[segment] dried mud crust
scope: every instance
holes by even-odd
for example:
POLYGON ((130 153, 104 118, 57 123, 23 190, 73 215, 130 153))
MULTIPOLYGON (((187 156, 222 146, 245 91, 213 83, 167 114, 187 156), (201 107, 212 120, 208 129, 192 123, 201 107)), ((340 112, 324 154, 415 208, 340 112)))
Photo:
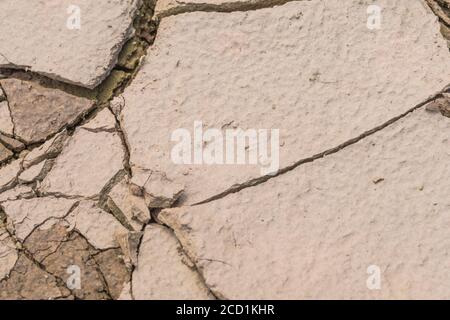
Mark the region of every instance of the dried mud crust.
MULTIPOLYGON (((450 248, 444 226, 448 225, 448 133, 450 128, 449 55, 443 36, 450 41, 450 4, 448 0, 407 0, 383 1, 389 32, 379 35, 360 29, 369 1, 258 1, 169 1, 127 0, 114 7, 101 1, 84 3, 104 17, 93 27, 103 31, 115 9, 120 20, 101 46, 91 41, 82 44, 94 59, 81 57, 83 68, 75 69, 71 60, 56 66, 37 57, 29 67, 28 56, 14 57, 0 44, 0 217, 0 299, 148 299, 449 298, 450 292, 446 279, 449 264, 444 253, 450 248), (275 176, 256 176, 251 168, 178 169, 169 165, 164 137, 173 129, 191 125, 200 117, 208 126, 221 128, 225 124, 246 127, 286 127, 286 118, 295 119, 283 137, 282 168, 275 176), (378 264, 384 274, 382 291, 369 291, 365 286, 367 265, 378 264), (344 49, 351 67, 325 65, 344 49), (338 35, 354 40, 349 51, 339 45, 338 35), (80 271, 81 287, 71 285, 72 270, 80 271), (88 66, 96 61, 103 66, 101 72, 88 66), (312 35, 309 49, 301 44, 312 35), (367 72, 357 71, 359 60, 367 72), (370 69, 369 61, 383 68, 370 69), (257 122, 246 121, 259 113, 257 122), (339 9, 351 14, 346 19, 339 9)), ((66 53, 54 52, 60 58, 66 53)))

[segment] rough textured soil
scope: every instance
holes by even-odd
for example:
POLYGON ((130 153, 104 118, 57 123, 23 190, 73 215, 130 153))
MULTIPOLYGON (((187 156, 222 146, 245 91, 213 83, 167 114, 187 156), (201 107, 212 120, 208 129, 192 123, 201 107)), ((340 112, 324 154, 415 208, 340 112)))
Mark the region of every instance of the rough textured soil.
MULTIPOLYGON (((0 299, 450 299, 450 197, 450 49, 450 1, 446 0, 238 0, 175 1, 167 0, 87 0, 55 1, 4 0, 0 2, 0 232, 0 299), (197 122, 201 131, 223 134, 230 129, 255 130, 278 129, 279 164, 275 170, 266 170, 269 164, 194 162, 181 164, 173 160, 173 133, 183 129, 193 132, 197 122), (379 28, 369 28, 368 19, 375 5, 382 9, 379 28)), ((188 144, 188 149, 202 147, 211 152, 212 139, 188 144)), ((244 159, 251 159, 255 145, 244 139, 244 159)))

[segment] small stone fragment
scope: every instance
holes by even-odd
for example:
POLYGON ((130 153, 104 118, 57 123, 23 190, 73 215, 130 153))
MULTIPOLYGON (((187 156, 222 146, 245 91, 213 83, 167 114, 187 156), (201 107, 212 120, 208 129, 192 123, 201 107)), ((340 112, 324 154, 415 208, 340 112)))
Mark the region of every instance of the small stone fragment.
POLYGON ((123 168, 124 152, 121 141, 117 133, 97 132, 97 133, 82 129, 77 129, 57 159, 52 169, 43 181, 40 189, 43 192, 50 192, 89 197, 98 195, 107 182, 114 177, 117 172, 123 168))
POLYGON ((116 239, 119 235, 128 233, 128 230, 123 226, 110 214, 104 211, 96 205, 96 203, 92 201, 81 201, 77 207, 68 215, 66 219, 70 225, 87 239, 91 245, 97 249, 102 250, 120 247, 116 239))
POLYGON ((58 89, 51 89, 32 82, 15 79, 3 79, 0 83, 7 95, 13 121, 15 135, 29 143, 35 143, 44 140, 64 127, 73 123, 94 106, 94 102, 88 99, 74 96, 58 89))
POLYGON ((202 282, 199 274, 192 269, 192 265, 184 254, 179 243, 169 229, 159 225, 151 224, 146 227, 139 254, 138 263, 133 275, 133 290, 134 298, 139 300, 156 299, 176 299, 183 300, 212 299, 212 296, 202 282))

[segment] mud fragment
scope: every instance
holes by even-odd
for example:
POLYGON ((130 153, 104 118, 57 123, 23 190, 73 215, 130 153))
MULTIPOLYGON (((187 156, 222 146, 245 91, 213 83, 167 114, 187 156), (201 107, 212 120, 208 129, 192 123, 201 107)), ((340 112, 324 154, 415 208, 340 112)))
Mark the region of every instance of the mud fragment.
POLYGON ((120 138, 116 133, 100 132, 93 132, 79 128, 75 132, 66 145, 64 149, 57 159, 52 169, 43 181, 40 190, 45 193, 61 193, 66 195, 92 197, 98 195, 102 189, 112 177, 123 168, 123 164, 124 150, 120 138), (95 154, 95 161, 91 160, 95 154))
POLYGON ((103 81, 117 62, 117 57, 123 45, 133 34, 133 20, 142 1, 132 0, 79 0, 75 2, 68 0, 49 0, 30 6, 27 1, 3 0, 0 4, 0 19, 3 23, 0 29, 0 67, 25 69, 42 74, 51 78, 93 89, 103 81), (13 31, 15 36, 10 36, 13 31))
POLYGON ((85 237, 94 248, 101 250, 120 247, 115 237, 122 234, 127 234, 128 230, 124 227, 110 214, 104 211, 96 205, 96 203, 92 201, 81 201, 79 204, 66 218, 71 227, 70 228, 76 230, 85 237))
POLYGON ((95 249, 90 246, 85 239, 75 232, 70 232, 68 227, 61 223, 56 222, 55 224, 44 225, 32 233, 25 243, 25 247, 35 258, 40 263, 45 266, 46 270, 64 281, 64 285, 70 288, 75 297, 79 299, 109 299, 107 291, 104 286, 100 275, 97 270, 97 266, 92 259, 92 254, 96 253, 95 249), (73 275, 77 276, 79 270, 79 282, 71 281, 70 277, 73 275))
POLYGON ((117 234, 117 241, 121 248, 124 255, 124 260, 127 267, 131 270, 135 266, 137 266, 138 260, 138 251, 142 236, 143 236, 143 232, 131 232, 127 234, 117 234))
POLYGON ((0 281, 8 277, 11 271, 15 265, 18 258, 18 251, 16 247, 15 243, 7 231, 2 222, 0 222, 0 281))
MULTIPOLYGON (((440 32, 440 25, 432 11, 420 0, 383 0, 376 3, 383 8, 382 30, 370 30, 367 26, 367 8, 373 1, 332 0, 328 1, 296 1, 266 9, 227 13, 199 12, 175 15, 161 19, 155 44, 151 46, 136 77, 123 93, 124 106, 120 114, 120 122, 129 146, 131 171, 135 174, 140 169, 154 170, 166 174, 173 182, 184 186, 184 193, 177 204, 196 204, 259 179, 265 175, 260 169, 265 163, 241 165, 232 160, 230 164, 200 164, 194 158, 194 147, 187 154, 187 162, 173 160, 172 151, 182 142, 170 140, 174 133, 189 131, 186 146, 194 146, 194 124, 199 121, 204 132, 208 129, 217 129, 224 137, 227 129, 258 130, 279 130, 279 169, 287 168, 357 137, 409 110, 446 86, 449 81, 450 60, 447 45, 440 32)), ((252 148, 246 148, 242 153, 249 160, 252 148)), ((206 152, 204 147, 198 153, 206 152)))
POLYGON ((450 129, 450 120, 427 113, 423 108, 379 132, 334 154, 304 165, 264 183, 203 205, 164 210, 157 217, 172 228, 189 256, 200 271, 208 287, 220 298, 233 299, 413 299, 450 297, 450 287, 447 282, 450 260, 445 254, 450 248, 447 227, 450 223, 448 191, 450 184, 448 133, 450 129), (379 267, 382 277, 380 290, 368 290, 366 283, 369 266, 379 267), (378 177, 385 177, 383 183, 372 183, 378 177))
POLYGON ((26 169, 32 166, 37 164, 46 159, 50 159, 54 158, 59 155, 63 148, 68 137, 67 131, 65 130, 57 134, 52 138, 48 140, 39 147, 35 148, 24 157, 23 167, 26 169))
POLYGON ((8 229, 18 240, 22 241, 39 225, 51 218, 61 218, 66 215, 75 203, 75 201, 61 198, 47 197, 43 198, 23 199, 3 202, 1 205, 8 218, 8 229))
POLYGON ((60 285, 56 278, 38 267, 38 266, 23 254, 20 254, 17 262, 8 279, 0 280, 0 299, 5 300, 13 300, 20 299, 33 300, 44 299, 46 300, 57 299, 70 296, 70 291, 60 285))
POLYGON ((17 176, 22 168, 21 166, 22 160, 23 159, 17 159, 0 168, 0 192, 2 192, 14 185, 17 181, 17 176))
POLYGON ((125 286, 126 282, 130 280, 130 273, 126 267, 123 260, 123 252, 119 249, 112 249, 103 251, 95 255, 93 258, 97 264, 100 271, 103 276, 107 286, 109 294, 113 299, 118 299, 120 296, 125 286))
POLYGON ((110 112, 108 108, 105 108, 99 112, 98 113, 94 118, 87 123, 82 126, 82 128, 94 131, 106 131, 111 132, 115 130, 115 126, 116 122, 114 117, 112 113, 110 112))
POLYGON ((108 196, 107 205, 117 216, 121 216, 132 229, 136 231, 140 231, 143 225, 149 222, 150 218, 150 212, 145 202, 143 195, 134 195, 131 189, 132 185, 127 181, 129 179, 125 178, 113 187, 108 196))
POLYGON ((47 161, 43 161, 38 164, 31 167, 25 170, 20 174, 18 178, 20 183, 30 183, 36 180, 41 180, 45 175, 44 166, 45 168, 46 162, 47 161))
POLYGON ((7 148, 2 144, 0 142, 0 165, 5 162, 12 158, 13 154, 13 152, 7 148))
POLYGON ((18 153, 25 149, 25 145, 21 142, 17 140, 5 135, 0 133, 0 139, 1 143, 5 145, 6 147, 15 152, 18 153))
POLYGON ((16 200, 20 198, 31 198, 35 196, 35 194, 33 190, 30 186, 23 185, 19 185, 15 187, 6 191, 0 193, 0 202, 16 200))
POLYGON ((14 131, 14 127, 8 105, 8 101, 1 101, 0 104, 0 132, 7 133, 5 134, 13 135, 14 131))
POLYGON ((169 230, 162 226, 152 224, 146 227, 139 254, 138 263, 133 275, 133 281, 132 285, 134 298, 139 300, 144 299, 212 299, 212 296, 202 282, 198 274, 189 264, 189 260, 184 254, 177 240, 169 230))
POLYGON ((71 95, 59 90, 46 88, 36 83, 15 79, 3 79, 0 83, 8 97, 8 101, 14 125, 14 134, 28 143, 34 143, 42 141, 46 139, 68 125, 73 123, 94 106, 94 102, 90 100, 71 95))
POLYGON ((172 206, 180 197, 184 191, 184 186, 171 180, 165 173, 154 171, 149 171, 148 173, 145 171, 136 171, 131 182, 135 185, 135 193, 139 194, 142 192, 144 196, 146 204, 149 208, 167 208, 172 206))
POLYGON ((440 112, 443 116, 450 117, 450 94, 444 94, 444 96, 435 100, 426 106, 426 110, 430 112, 440 112))

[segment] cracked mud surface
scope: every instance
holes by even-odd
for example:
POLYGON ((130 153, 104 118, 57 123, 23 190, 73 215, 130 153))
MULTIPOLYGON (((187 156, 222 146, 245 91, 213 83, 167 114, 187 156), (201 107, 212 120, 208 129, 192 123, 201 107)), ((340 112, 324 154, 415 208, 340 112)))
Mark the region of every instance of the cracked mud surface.
MULTIPOLYGON (((367 7, 375 1, 327 0, 295 1, 270 0, 108 1, 45 1, 31 8, 26 0, 1 1, 0 54, 0 299, 417 299, 450 298, 449 266, 450 182, 450 58, 450 2, 446 0, 380 0, 375 3, 383 8, 381 30, 367 29, 367 7), (180 127, 192 131, 197 120, 204 129, 279 129, 279 168, 275 173, 261 174, 260 167, 250 164, 176 164, 171 157, 173 145, 170 135, 180 127), (70 4, 80 7, 81 29, 65 28, 70 4), (381 273, 381 286, 374 291, 367 286, 368 267, 376 265, 381 273)), ((244 156, 250 158, 251 146, 246 146, 244 156)))

